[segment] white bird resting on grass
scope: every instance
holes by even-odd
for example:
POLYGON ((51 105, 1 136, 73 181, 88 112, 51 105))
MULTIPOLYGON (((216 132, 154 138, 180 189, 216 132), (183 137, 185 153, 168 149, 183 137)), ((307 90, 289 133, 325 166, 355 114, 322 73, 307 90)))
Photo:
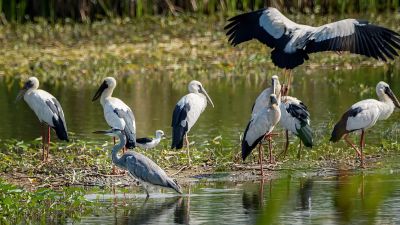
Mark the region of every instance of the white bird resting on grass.
POLYGON ((161 140, 165 135, 163 131, 162 130, 158 130, 154 133, 156 134, 155 138, 150 138, 146 137, 142 138, 137 138, 136 141, 136 146, 143 149, 149 149, 154 148, 159 144, 161 140))
POLYGON ((367 21, 354 19, 346 19, 315 27, 295 23, 286 17, 275 8, 269 7, 263 9, 238 15, 230 18, 225 28, 230 43, 234 46, 250 40, 255 39, 273 49, 271 53, 272 62, 277 66, 285 69, 285 80, 284 95, 286 95, 290 87, 292 69, 304 63, 304 61, 309 59, 308 54, 316 52, 330 51, 339 52, 346 51, 385 61, 389 59, 394 59, 398 54, 397 52, 400 48, 400 34, 394 31, 384 27, 371 24, 367 21))
POLYGON ((16 99, 18 101, 23 97, 25 101, 28 105, 34 112, 42 124, 44 124, 44 130, 42 136, 42 141, 43 161, 47 161, 48 159, 50 143, 50 127, 54 129, 58 138, 61 140, 69 141, 68 135, 67 128, 63 111, 60 104, 56 98, 52 95, 44 90, 38 89, 39 85, 39 80, 35 77, 30 77, 25 83, 23 87, 20 91, 16 99))
POLYGON ((180 194, 182 194, 181 188, 176 180, 170 178, 163 169, 146 156, 136 152, 128 152, 124 153, 120 158, 117 153, 125 146, 127 140, 124 131, 112 129, 113 130, 99 131, 95 131, 94 133, 107 135, 119 138, 120 142, 112 148, 112 162, 117 166, 122 169, 127 170, 130 175, 141 182, 142 186, 146 192, 148 198, 150 195, 148 189, 150 185, 158 186, 172 189, 173 190, 180 194))
POLYGON ((388 84, 382 81, 376 85, 376 92, 379 100, 371 99, 363 100, 352 105, 342 116, 333 129, 330 141, 335 142, 339 141, 343 137, 346 142, 354 149, 361 160, 361 167, 364 167, 364 162, 363 151, 365 144, 365 131, 375 125, 378 120, 384 120, 390 117, 396 107, 400 108, 400 104, 397 98, 390 88, 388 84), (361 131, 360 145, 358 149, 348 138, 348 134, 355 131, 361 131))
POLYGON ((190 93, 182 97, 178 102, 175 107, 172 118, 172 124, 171 124, 173 131, 171 149, 182 149, 183 145, 184 138, 185 140, 187 149, 188 165, 191 166, 191 161, 189 151, 189 143, 188 139, 187 134, 191 129, 207 106, 207 99, 214 108, 214 105, 212 101, 205 90, 202 85, 199 81, 194 80, 189 83, 188 88, 190 93))

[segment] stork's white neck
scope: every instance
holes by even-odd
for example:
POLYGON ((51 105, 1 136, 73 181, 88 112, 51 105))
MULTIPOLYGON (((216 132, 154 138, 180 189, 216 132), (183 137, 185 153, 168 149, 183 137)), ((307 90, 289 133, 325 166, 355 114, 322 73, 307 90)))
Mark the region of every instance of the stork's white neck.
POLYGON ((385 93, 379 93, 378 95, 379 101, 382 103, 378 105, 380 112, 379 120, 384 120, 386 119, 393 113, 395 106, 391 98, 385 93))
POLYGON ((109 87, 105 89, 101 95, 100 101, 101 105, 104 105, 107 98, 110 98, 112 95, 114 88, 110 87, 109 87))

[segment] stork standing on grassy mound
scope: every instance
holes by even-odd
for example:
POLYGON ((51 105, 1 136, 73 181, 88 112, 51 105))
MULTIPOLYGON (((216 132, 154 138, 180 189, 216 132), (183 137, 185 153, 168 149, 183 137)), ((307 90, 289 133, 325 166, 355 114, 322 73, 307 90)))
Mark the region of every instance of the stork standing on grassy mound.
POLYGON ((214 105, 212 101, 205 90, 202 85, 199 81, 194 80, 189 83, 188 88, 190 93, 182 97, 178 102, 175 107, 172 118, 172 126, 173 132, 171 148, 181 149, 183 146, 183 140, 185 139, 187 149, 188 165, 191 166, 191 161, 189 151, 189 143, 188 139, 187 134, 196 122, 200 116, 200 115, 205 109, 207 105, 207 99, 214 108, 214 105))
POLYGON ((304 63, 304 61, 309 59, 308 54, 316 52, 331 51, 341 52, 346 51, 385 61, 388 59, 394 59, 398 54, 396 50, 400 49, 400 34, 387 28, 371 24, 367 21, 354 19, 346 19, 316 27, 306 25, 298 24, 290 20, 275 8, 269 7, 263 9, 238 15, 228 19, 229 23, 225 26, 226 34, 229 38, 229 42, 234 46, 250 40, 255 39, 273 49, 271 53, 271 58, 273 63, 280 68, 285 69, 285 80, 284 95, 286 95, 290 87, 291 81, 291 70, 296 67, 304 63))
POLYGON ((330 141, 335 142, 339 141, 343 137, 346 142, 352 147, 354 148, 357 154, 361 160, 361 167, 364 167, 363 149, 365 145, 365 131, 375 125, 378 120, 384 120, 390 117, 393 112, 395 107, 400 108, 400 104, 397 98, 392 91, 387 83, 382 81, 377 84, 376 88, 376 92, 379 100, 371 99, 363 100, 352 105, 349 110, 344 113, 339 121, 335 126, 331 136, 330 141), (361 131, 360 145, 359 150, 348 138, 348 134, 355 131, 361 131))
POLYGON ((30 77, 25 83, 23 87, 17 97, 17 101, 23 97, 25 101, 29 106, 35 113, 38 118, 45 128, 43 132, 42 139, 43 161, 48 161, 50 139, 50 127, 54 129, 58 138, 61 140, 69 141, 68 137, 67 128, 63 111, 60 104, 56 98, 52 95, 44 90, 38 89, 39 85, 39 80, 35 77, 30 77))

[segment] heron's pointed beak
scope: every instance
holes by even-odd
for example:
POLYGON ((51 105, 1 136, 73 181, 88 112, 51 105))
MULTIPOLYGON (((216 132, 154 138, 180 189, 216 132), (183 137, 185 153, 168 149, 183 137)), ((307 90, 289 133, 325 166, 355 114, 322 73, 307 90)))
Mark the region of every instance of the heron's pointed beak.
POLYGON ((104 81, 99 88, 95 94, 92 100, 93 101, 97 100, 101 95, 106 88, 108 88, 108 86, 106 82, 104 81))
POLYGON ((386 89, 385 87, 385 92, 391 99, 396 107, 400 108, 400 103, 396 96, 395 95, 389 87, 387 87, 386 89))
POLYGON ((211 99, 204 88, 202 87, 201 86, 201 91, 206 97, 209 102, 212 106, 214 109, 214 105, 211 99))
POLYGON ((25 89, 21 89, 18 94, 15 100, 15 102, 19 101, 24 95, 26 93, 27 89, 23 88, 25 89))

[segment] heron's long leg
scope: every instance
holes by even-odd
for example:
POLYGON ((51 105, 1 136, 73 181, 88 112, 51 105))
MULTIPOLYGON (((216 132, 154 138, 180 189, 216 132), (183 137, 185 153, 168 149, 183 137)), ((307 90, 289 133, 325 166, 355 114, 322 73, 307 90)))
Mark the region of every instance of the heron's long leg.
POLYGON ((362 169, 364 167, 364 163, 363 150, 365 142, 365 132, 362 128, 361 133, 360 143, 361 157, 360 155, 361 159, 361 165, 362 169))
POLYGON ((300 159, 301 159, 301 154, 302 148, 303 148, 301 139, 299 139, 299 149, 297 154, 297 158, 300 159))
POLYGON ((259 152, 259 158, 260 170, 262 178, 264 176, 263 165, 263 156, 262 149, 262 145, 263 144, 259 143, 259 150, 258 148, 259 152))
POLYGON ((354 149, 355 149, 356 152, 359 157, 361 157, 361 154, 357 147, 348 139, 348 134, 345 134, 344 136, 344 140, 354 149))
POLYGON ((185 139, 187 150, 188 164, 189 168, 191 165, 191 161, 189 149, 189 142, 187 134, 185 134, 185 139))

